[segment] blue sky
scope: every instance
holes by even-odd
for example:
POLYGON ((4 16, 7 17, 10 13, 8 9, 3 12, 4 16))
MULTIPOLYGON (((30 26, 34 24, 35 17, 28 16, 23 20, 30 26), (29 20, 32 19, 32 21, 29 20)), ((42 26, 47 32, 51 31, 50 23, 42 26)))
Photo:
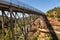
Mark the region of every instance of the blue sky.
POLYGON ((46 12, 46 11, 55 7, 60 7, 60 0, 21 0, 19 1, 23 1, 23 2, 32 6, 44 12, 46 12))
MULTIPOLYGON (((44 12, 46 12, 48 10, 54 8, 54 7, 60 7, 60 0, 14 0, 14 2, 21 1, 37 9, 38 9, 44 12)), ((10 1, 10 0, 7 0, 7 1, 10 1)), ((13 0, 12 1, 13 1, 13 0)))

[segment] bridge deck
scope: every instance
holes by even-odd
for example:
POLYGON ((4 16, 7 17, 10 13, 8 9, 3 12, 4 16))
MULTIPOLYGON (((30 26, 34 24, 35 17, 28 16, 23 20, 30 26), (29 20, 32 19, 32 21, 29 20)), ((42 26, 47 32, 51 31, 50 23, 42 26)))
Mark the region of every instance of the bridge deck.
POLYGON ((24 11, 26 13, 32 13, 36 14, 45 15, 44 13, 40 11, 40 12, 33 10, 25 7, 19 6, 18 8, 18 5, 12 3, 12 5, 9 4, 11 3, 4 1, 0 1, 0 10, 9 10, 10 7, 12 7, 13 11, 22 12, 24 11))

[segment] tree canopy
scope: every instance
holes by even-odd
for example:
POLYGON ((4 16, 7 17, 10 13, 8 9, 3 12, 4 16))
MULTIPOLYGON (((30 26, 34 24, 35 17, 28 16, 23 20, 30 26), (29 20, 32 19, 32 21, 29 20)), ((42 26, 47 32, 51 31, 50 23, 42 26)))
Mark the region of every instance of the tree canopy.
POLYGON ((60 7, 56 7, 52 9, 47 11, 46 14, 47 16, 52 17, 56 16, 58 19, 59 21, 60 19, 60 7), (55 11, 56 15, 53 15, 53 14, 55 11))
POLYGON ((47 11, 46 13, 50 13, 54 11, 57 11, 55 12, 60 13, 60 7, 56 7, 52 9, 47 11))

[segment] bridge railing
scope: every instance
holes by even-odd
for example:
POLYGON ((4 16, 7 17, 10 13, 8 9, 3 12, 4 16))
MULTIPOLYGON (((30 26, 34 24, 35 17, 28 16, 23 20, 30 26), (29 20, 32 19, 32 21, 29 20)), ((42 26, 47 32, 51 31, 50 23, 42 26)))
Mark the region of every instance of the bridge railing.
POLYGON ((19 7, 25 8, 29 10, 35 11, 40 13, 44 13, 43 12, 33 7, 28 5, 29 4, 25 4, 25 3, 18 0, 1 0, 4 1, 9 2, 10 4, 10 2, 17 5, 19 7))

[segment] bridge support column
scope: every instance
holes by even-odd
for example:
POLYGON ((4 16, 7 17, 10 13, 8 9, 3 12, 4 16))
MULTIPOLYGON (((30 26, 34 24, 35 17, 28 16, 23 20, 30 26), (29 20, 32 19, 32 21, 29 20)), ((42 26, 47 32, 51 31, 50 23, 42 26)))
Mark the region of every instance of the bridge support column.
POLYGON ((31 16, 31 14, 29 14, 30 18, 30 22, 29 25, 30 23, 30 27, 29 31, 31 31, 32 27, 31 16))
MULTIPOLYGON (((17 32, 17 19, 16 18, 17 12, 15 12, 15 17, 14 15, 15 19, 15 25, 16 29, 15 32, 17 32)), ((15 40, 17 40, 17 37, 15 33, 15 40)))
POLYGON ((25 18, 24 14, 25 15, 23 11, 23 28, 24 32, 23 30, 24 38, 24 40, 28 40, 27 37, 28 33, 27 35, 25 24, 25 21, 24 16, 25 18))
POLYGON ((13 12, 12 8, 10 8, 10 22, 11 20, 10 24, 11 23, 12 35, 12 40, 15 40, 15 37, 14 34, 15 36, 14 31, 14 27, 13 20, 12 16, 13 12))
POLYGON ((4 13, 5 13, 2 9, 2 40, 4 40, 4 13))

